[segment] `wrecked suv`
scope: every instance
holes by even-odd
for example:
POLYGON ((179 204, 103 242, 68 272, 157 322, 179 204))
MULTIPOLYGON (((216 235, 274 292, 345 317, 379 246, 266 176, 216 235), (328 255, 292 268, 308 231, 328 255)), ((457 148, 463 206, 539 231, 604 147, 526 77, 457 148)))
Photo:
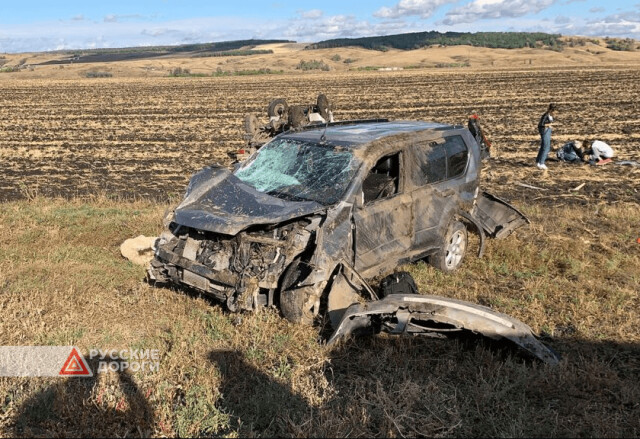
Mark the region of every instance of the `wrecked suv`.
POLYGON ((424 259, 443 271, 453 271, 461 265, 468 248, 468 230, 479 234, 478 254, 482 255, 485 237, 502 238, 527 221, 521 213, 496 197, 479 190, 481 160, 478 145, 466 128, 431 122, 370 120, 305 127, 278 135, 233 171, 219 166, 206 167, 191 178, 183 202, 166 218, 166 229, 156 243, 155 256, 147 273, 151 281, 189 286, 223 301, 232 312, 276 305, 290 321, 311 323, 318 314, 328 312, 335 327, 347 308, 368 294, 375 300, 375 293, 362 287, 370 279, 391 273, 402 263, 424 259))

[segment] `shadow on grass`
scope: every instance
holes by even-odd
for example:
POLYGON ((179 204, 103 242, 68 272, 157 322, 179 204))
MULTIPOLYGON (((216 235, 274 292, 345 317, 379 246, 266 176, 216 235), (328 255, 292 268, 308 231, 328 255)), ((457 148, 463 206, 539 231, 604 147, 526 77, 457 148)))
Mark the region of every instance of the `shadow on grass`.
MULTIPOLYGON (((221 377, 216 407, 232 417, 228 429, 218 433, 245 436, 316 436, 320 437, 437 436, 582 437, 586 436, 637 437, 640 432, 640 344, 590 341, 567 336, 545 341, 564 356, 560 366, 550 367, 525 356, 510 344, 492 342, 471 336, 442 339, 376 336, 348 340, 327 352, 326 362, 316 367, 298 366, 295 380, 274 378, 269 365, 253 365, 241 352, 229 350, 208 352, 209 367, 218 368, 221 377)), ((13 435, 26 437, 73 436, 148 436, 156 431, 152 409, 128 373, 100 377, 113 380, 108 385, 118 387, 118 404, 102 404, 96 396, 98 383, 95 377, 62 380, 29 398, 16 412, 13 435)))
POLYGON ((88 359, 88 365, 95 374, 91 378, 73 378, 62 380, 32 396, 19 408, 14 427, 14 435, 21 437, 47 437, 58 436, 95 437, 114 436, 125 437, 129 436, 140 437, 148 437, 153 430, 154 424, 153 411, 130 374, 126 372, 117 372, 117 378, 113 384, 119 386, 121 397, 118 401, 108 407, 102 405, 101 397, 93 398, 98 382, 98 361, 88 359))
POLYGON ((308 414, 311 409, 305 399, 291 391, 289 386, 278 382, 274 379, 247 362, 242 353, 234 351, 211 351, 208 357, 212 364, 218 368, 222 376, 222 383, 219 389, 221 396, 217 404, 221 410, 232 416, 231 426, 238 429, 241 436, 248 435, 253 432, 269 437, 294 434, 290 427, 300 424, 308 414))
POLYGON ((601 343, 568 338, 553 340, 551 344, 565 355, 563 361, 558 367, 550 367, 524 354, 510 343, 495 342, 473 336, 456 337, 452 340, 420 338, 398 338, 377 336, 349 340, 330 351, 322 374, 331 387, 331 395, 318 406, 312 406, 300 395, 288 383, 281 383, 248 363, 241 353, 231 351, 211 352, 208 358, 222 373, 221 396, 217 405, 232 417, 240 435, 341 437, 346 436, 526 436, 636 436, 640 430, 640 404, 637 399, 640 389, 637 377, 640 370, 640 344, 601 343))

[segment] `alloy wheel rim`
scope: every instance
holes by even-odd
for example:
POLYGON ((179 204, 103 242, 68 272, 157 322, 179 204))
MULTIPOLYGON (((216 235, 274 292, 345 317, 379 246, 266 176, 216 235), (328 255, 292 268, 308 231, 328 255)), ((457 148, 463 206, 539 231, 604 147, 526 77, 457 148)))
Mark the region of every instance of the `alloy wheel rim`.
POLYGON ((448 243, 446 251, 445 262, 448 268, 453 268, 457 267, 460 263, 464 255, 466 247, 466 242, 463 231, 459 230, 453 233, 448 243))

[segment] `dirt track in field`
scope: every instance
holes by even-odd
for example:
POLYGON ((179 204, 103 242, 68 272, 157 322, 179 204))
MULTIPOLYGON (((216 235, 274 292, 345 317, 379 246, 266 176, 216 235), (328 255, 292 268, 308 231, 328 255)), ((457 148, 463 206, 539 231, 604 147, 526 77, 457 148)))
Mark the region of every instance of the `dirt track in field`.
POLYGON ((548 174, 538 171, 533 165, 539 140, 535 125, 550 101, 558 103, 557 120, 563 124, 554 130, 553 149, 574 138, 601 139, 612 145, 619 159, 640 161, 640 70, 633 67, 505 71, 459 71, 437 72, 430 70, 218 78, 182 78, 43 80, 15 80, 0 82, 0 160, 1 166, 0 201, 39 195, 69 197, 96 194, 123 197, 180 198, 191 173, 213 162, 230 163, 227 153, 243 146, 243 116, 249 111, 264 117, 269 99, 285 96, 291 104, 313 102, 319 92, 325 92, 334 103, 336 120, 384 117, 395 119, 421 119, 465 125, 469 110, 477 110, 496 147, 497 158, 486 166, 484 185, 494 192, 512 198, 543 203, 640 201, 640 168, 612 165, 599 168, 550 162, 548 174), (516 183, 539 187, 546 190, 529 189, 516 183), (578 192, 569 190, 587 182, 578 192))

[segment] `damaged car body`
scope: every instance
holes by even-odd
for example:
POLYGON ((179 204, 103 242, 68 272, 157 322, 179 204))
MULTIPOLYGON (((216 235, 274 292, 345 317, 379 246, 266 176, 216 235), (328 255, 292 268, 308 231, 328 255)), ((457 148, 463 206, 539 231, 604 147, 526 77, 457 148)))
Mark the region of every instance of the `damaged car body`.
POLYGON ((478 254, 482 255, 486 237, 503 238, 528 221, 518 210, 496 197, 479 190, 481 160, 478 145, 465 127, 429 122, 376 119, 310 126, 280 134, 232 171, 220 166, 207 167, 192 177, 182 202, 166 219, 166 229, 156 243, 155 255, 147 274, 153 282, 186 285, 223 301, 231 311, 254 310, 264 306, 278 306, 286 318, 295 322, 310 323, 321 313, 328 312, 335 328, 339 326, 345 311, 356 302, 377 300, 376 293, 370 288, 354 288, 353 284, 366 285, 368 280, 391 273, 401 264, 424 259, 445 272, 456 270, 464 259, 468 245, 468 230, 475 231, 480 239, 478 254))

